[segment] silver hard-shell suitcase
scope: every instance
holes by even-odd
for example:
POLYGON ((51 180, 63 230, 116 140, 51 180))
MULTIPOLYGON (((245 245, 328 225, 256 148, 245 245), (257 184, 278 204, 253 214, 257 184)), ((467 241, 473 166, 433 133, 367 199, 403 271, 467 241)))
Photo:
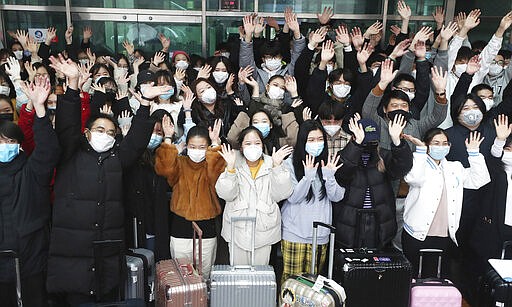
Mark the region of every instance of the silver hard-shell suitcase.
POLYGON ((19 258, 16 252, 12 250, 4 250, 0 251, 0 257, 3 257, 12 258, 14 263, 15 268, 16 280, 16 293, 17 303, 18 307, 22 307, 23 305, 21 291, 21 282, 20 267, 20 263, 19 258))
MULTIPOLYGON (((139 285, 142 284, 142 292, 131 292, 127 287, 127 298, 143 298, 146 302, 150 302, 154 301, 155 297, 155 277, 156 273, 154 252, 152 250, 144 248, 140 248, 138 245, 137 222, 136 216, 133 220, 133 225, 134 237, 133 248, 129 249, 128 255, 139 258, 143 264, 142 278, 138 283, 139 285)), ((130 277, 134 274, 131 274, 130 269, 130 265, 127 257, 128 273, 128 284, 130 281, 130 277)))
MULTIPOLYGON (((269 265, 254 265, 255 236, 256 224, 256 217, 233 217, 231 220, 232 225, 237 222, 246 221, 252 222, 251 265, 233 265, 234 261, 234 253, 233 242, 230 252, 230 265, 214 265, 211 274, 211 307, 272 307, 276 306, 276 279, 274 269, 269 265)), ((232 226, 231 233, 234 239, 234 227, 232 226)))
POLYGON ((127 281, 125 284, 125 298, 139 298, 144 299, 144 264, 141 258, 129 255, 126 255, 127 273, 127 281))

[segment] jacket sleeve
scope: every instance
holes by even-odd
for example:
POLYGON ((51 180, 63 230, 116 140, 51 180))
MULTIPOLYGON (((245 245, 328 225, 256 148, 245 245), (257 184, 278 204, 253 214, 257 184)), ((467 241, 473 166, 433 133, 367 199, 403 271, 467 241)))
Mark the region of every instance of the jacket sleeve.
POLYGON ((289 158, 283 162, 285 165, 285 167, 290 174, 290 178, 292 185, 293 191, 288 200, 291 204, 295 204, 304 203, 307 201, 307 196, 310 190, 312 183, 315 179, 316 175, 316 169, 311 170, 307 169, 303 177, 300 181, 297 181, 294 172, 293 160, 289 158))
POLYGON ((58 161, 59 155, 59 141, 47 114, 44 117, 40 118, 35 115, 33 130, 34 128, 34 135, 35 147, 29 159, 29 164, 31 168, 37 176, 36 177, 42 186, 48 186, 50 180, 53 175, 53 171, 58 161))
POLYGON ((91 95, 90 108, 90 112, 91 116, 98 116, 100 113, 101 108, 102 108, 105 103, 107 98, 106 94, 100 91, 94 91, 93 95, 91 95))
POLYGON ((309 79, 309 73, 310 63, 312 62, 314 54, 314 50, 310 50, 307 45, 302 51, 295 64, 294 70, 294 75, 296 79, 298 91, 299 95, 303 97, 307 97, 306 92, 309 79))
POLYGON ((484 78, 489 72, 489 68, 499 51, 502 44, 503 38, 499 38, 493 35, 486 46, 479 55, 481 59, 480 63, 481 65, 480 69, 474 74, 473 82, 475 85, 483 82, 484 78))
POLYGON ((130 167, 142 154, 147 147, 154 127, 154 121, 149 119, 149 107, 141 105, 137 112, 133 118, 131 127, 128 132, 125 138, 120 142, 119 155, 123 169, 124 168, 130 167))
POLYGON ((300 55, 302 51, 306 46, 306 41, 305 39, 302 35, 301 38, 297 40, 293 39, 293 45, 291 51, 291 58, 290 63, 288 69, 288 74, 293 76, 294 74, 295 68, 295 64, 300 55))
POLYGON ((411 103, 413 109, 412 111, 415 118, 419 118, 420 114, 428 100, 430 93, 430 63, 426 60, 424 61, 416 61, 416 69, 417 73, 416 78, 416 94, 411 103))
POLYGON ((317 99, 320 97, 323 97, 323 93, 325 88, 326 82, 328 76, 326 70, 320 70, 317 66, 313 71, 308 83, 307 92, 307 97, 306 102, 310 108, 313 114, 317 114, 319 107, 321 103, 321 99, 317 99))
POLYGON ((221 146, 216 146, 215 148, 209 147, 206 153, 207 171, 208 169, 207 175, 209 178, 210 182, 217 182, 220 175, 226 168, 226 163, 223 157, 219 153, 221 146))
MULTIPOLYGON (((241 40, 240 43, 240 49, 239 62, 240 68, 244 68, 248 66, 249 66, 253 67, 255 72, 257 68, 256 65, 254 57, 253 46, 253 42, 249 43, 245 42, 245 40, 241 40)), ((256 80, 258 77, 256 73, 252 74, 256 80)))
POLYGON ((280 144, 281 146, 288 145, 295 148, 299 126, 296 120, 295 114, 292 112, 284 114, 281 116, 282 124, 281 126, 286 136, 285 138, 281 138, 280 140, 280 144))
POLYGON ((405 176, 411 169, 413 165, 413 155, 409 146, 406 141, 402 139, 400 144, 396 147, 392 142, 391 147, 391 159, 385 162, 386 171, 390 177, 395 180, 399 179, 405 176))
POLYGON ((288 62, 291 58, 291 52, 289 47, 290 45, 291 37, 290 33, 285 33, 281 31, 277 36, 278 41, 281 48, 281 54, 284 60, 288 62))
POLYGON ((159 147, 156 151, 155 164, 155 171, 157 175, 165 177, 170 186, 172 187, 178 182, 180 174, 180 167, 178 161, 178 150, 174 144, 168 144, 164 142, 159 147))
POLYGON ((377 85, 369 94, 366 99, 363 106, 362 111, 362 118, 369 118, 378 123, 380 122, 380 115, 379 117, 377 108, 379 107, 380 102, 382 98, 382 91, 377 85))
POLYGON ((484 156, 476 150, 468 151, 468 161, 471 167, 467 168, 464 168, 464 188, 469 189, 478 189, 490 182, 490 176, 485 160, 484 156))
POLYGON ((42 60, 44 64, 48 64, 49 63, 50 51, 50 46, 46 45, 46 43, 41 43, 43 44, 40 44, 37 54, 42 60))
POLYGON ((448 64, 448 51, 446 50, 437 50, 437 53, 434 59, 433 65, 439 67, 443 68, 443 71, 449 71, 448 64))
POLYGON ((287 199, 291 195, 293 191, 293 187, 291 179, 290 172, 285 168, 283 164, 279 165, 281 166, 273 167, 270 171, 270 191, 272 200, 278 202, 287 199))
POLYGON ((240 146, 240 144, 238 144, 238 138, 242 130, 248 127, 250 119, 246 112, 240 112, 234 122, 231 126, 229 131, 227 135, 227 139, 229 143, 234 149, 238 149, 240 146))
POLYGON ((497 114, 505 114, 510 117, 511 115, 512 117, 512 82, 509 82, 508 84, 503 91, 503 96, 502 94, 503 99, 501 103, 496 107, 495 108, 491 109, 491 111, 494 109, 496 110, 497 114))
POLYGON ((446 98, 442 99, 438 97, 435 97, 436 101, 433 108, 432 112, 427 116, 420 119, 418 123, 420 136, 423 136, 429 129, 434 128, 441 124, 447 115, 448 109, 448 105, 446 102, 446 98), (443 102, 444 99, 444 104, 439 102, 443 102))
POLYGON ((357 80, 357 86, 355 90, 350 98, 350 110, 351 114, 348 116, 352 117, 356 113, 362 114, 363 105, 370 92, 372 88, 371 85, 372 85, 373 75, 370 69, 368 72, 362 73, 358 71, 356 72, 357 80))
POLYGON ((322 170, 323 178, 324 182, 325 180, 325 185, 327 197, 331 202, 337 202, 341 201, 344 197, 345 192, 345 188, 341 187, 337 182, 335 178, 335 174, 334 170, 323 168, 322 170))
POLYGON ((121 115, 122 112, 124 111, 128 111, 131 113, 132 113, 128 98, 129 97, 125 97, 120 100, 116 100, 112 105, 112 111, 114 115, 114 118, 116 118, 121 115))
POLYGON ((357 54, 353 47, 349 45, 349 47, 342 49, 344 50, 343 67, 345 69, 347 69, 355 73, 359 70, 358 69, 359 65, 357 61, 357 54))
POLYGON ((448 51, 448 67, 449 71, 454 66, 455 62, 458 52, 461 47, 464 40, 464 39, 460 37, 456 34, 451 41, 450 40, 448 51))
POLYGON ((237 169, 234 174, 227 170, 225 170, 219 177, 216 183, 215 188, 218 196, 223 199, 227 202, 232 202, 236 199, 239 194, 239 181, 237 173, 238 171, 237 169))
POLYGON ((83 132, 85 128, 87 122, 90 117, 91 113, 90 106, 90 95, 86 92, 82 92, 80 93, 81 97, 81 125, 81 131, 83 132))
POLYGON ((78 60, 78 52, 76 44, 72 44, 74 43, 70 44, 66 44, 65 48, 68 53, 68 57, 74 61, 77 62, 78 60))
POLYGON ((416 146, 416 150, 413 154, 413 164, 412 168, 409 172, 403 179, 411 186, 421 186, 425 180, 425 170, 427 166, 427 146, 416 146))
POLYGON ((353 141, 350 141, 344 149, 340 151, 339 155, 343 164, 338 170, 335 174, 336 181, 341 185, 350 185, 351 181, 359 166, 359 162, 361 158, 362 150, 362 146, 358 145, 353 141))
POLYGON ((18 121, 18 125, 22 131, 24 136, 24 139, 21 145, 23 149, 27 156, 30 156, 33 151, 35 146, 34 143, 34 136, 33 127, 34 123, 35 111, 28 112, 26 109, 26 103, 20 108, 20 115, 18 121))
POLYGON ((73 156, 80 146, 83 136, 81 132, 81 106, 79 92, 72 89, 68 88, 64 95, 58 95, 58 100, 55 118, 55 129, 59 140, 61 151, 62 149, 61 160, 65 161, 73 156))
POLYGON ((399 70, 398 74, 410 74, 412 70, 415 58, 415 54, 411 51, 410 50, 406 52, 402 58, 400 63, 399 70))
MULTIPOLYGON (((451 107, 450 105, 451 111, 450 109, 451 114, 454 114, 459 108, 459 103, 463 102, 462 101, 462 98, 466 96, 468 92, 473 79, 473 76, 468 74, 464 72, 465 73, 462 73, 458 81, 450 99, 451 107)), ((452 119, 454 120, 455 123, 456 119, 452 119)))

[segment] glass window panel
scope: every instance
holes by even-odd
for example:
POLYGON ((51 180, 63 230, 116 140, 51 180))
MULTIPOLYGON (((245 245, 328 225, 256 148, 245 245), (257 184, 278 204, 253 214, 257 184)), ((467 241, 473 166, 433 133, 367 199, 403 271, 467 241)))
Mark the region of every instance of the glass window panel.
POLYGON ((215 52, 216 47, 219 43, 224 42, 231 40, 237 41, 239 36, 238 27, 242 25, 241 18, 237 17, 207 17, 207 43, 208 49, 206 54, 211 55, 215 52))
POLYGON ((93 7, 116 8, 126 8, 149 9, 156 9, 179 10, 201 10, 201 0, 173 0, 159 1, 137 0, 71 0, 71 6, 84 7, 93 7))
POLYGON ((512 1, 508 0, 495 0, 491 1, 487 0, 475 0, 471 1, 457 1, 456 6, 455 13, 465 11, 463 12, 468 12, 475 8, 480 8, 482 11, 482 15, 487 16, 502 16, 506 14, 512 7, 512 1))
POLYGON ((359 0, 331 0, 311 1, 289 0, 259 0, 259 11, 266 12, 283 12, 285 7, 289 6, 293 7, 295 12, 300 13, 315 13, 320 12, 323 8, 328 6, 333 7, 336 14, 379 14, 382 10, 382 0, 367 0, 363 1, 359 0))
MULTIPOLYGON (((439 6, 444 7, 445 0, 404 0, 411 8, 412 15, 428 16, 431 15, 435 8, 439 6)), ((389 2, 388 11, 390 14, 394 14, 398 15, 397 10, 397 4, 398 0, 390 0, 389 2)))
MULTIPOLYGON (((94 31, 92 39, 92 47, 95 52, 109 53, 109 54, 125 52, 122 44, 125 39, 133 42, 136 49, 141 49, 146 52, 148 57, 157 51, 161 50, 161 44, 157 37, 158 33, 162 33, 171 39, 171 46, 170 51, 177 50, 184 50, 190 53, 201 53, 201 24, 153 23, 121 22, 105 21, 98 21, 78 20, 74 17, 73 21, 76 30, 80 28, 79 33, 84 26, 91 26, 94 31)), ((76 39, 80 39, 77 34, 76 39)))
MULTIPOLYGON (((6 31, 16 31, 17 29, 40 28, 46 28, 51 25, 57 29, 58 42, 52 44, 52 50, 63 50, 65 45, 64 34, 66 30, 66 16, 64 12, 50 12, 16 11, 4 11, 3 14, 4 22, 6 31)), ((12 45, 13 40, 9 36, 7 42, 8 46, 12 45)))
POLYGON ((65 1, 63 0, 2 0, 0 3, 4 4, 13 5, 35 5, 54 6, 65 6, 65 1))
MULTIPOLYGON (((244 12, 254 11, 254 0, 239 0, 240 2, 240 11, 246 11, 244 12)), ((219 9, 219 0, 207 0, 207 10, 212 11, 218 11, 219 9)))

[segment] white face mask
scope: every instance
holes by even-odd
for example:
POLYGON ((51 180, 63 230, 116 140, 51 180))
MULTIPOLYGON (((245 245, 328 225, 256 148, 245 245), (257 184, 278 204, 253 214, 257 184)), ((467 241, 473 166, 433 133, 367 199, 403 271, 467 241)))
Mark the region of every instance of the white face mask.
POLYGON ((491 76, 496 76, 500 74, 503 71, 504 67, 498 64, 491 64, 489 67, 489 73, 487 73, 491 76))
POLYGON ((329 74, 334 70, 334 66, 332 65, 326 65, 327 74, 329 74))
POLYGON ((341 126, 337 125, 326 125, 324 126, 323 126, 327 134, 331 136, 331 137, 335 135, 341 128, 341 126))
POLYGON ((217 98, 217 94, 214 88, 211 87, 207 89, 202 93, 201 101, 207 104, 214 104, 217 98))
POLYGON ((280 68, 282 64, 281 63, 281 59, 277 58, 273 58, 265 60, 265 66, 268 70, 273 71, 274 71, 280 68))
POLYGON ((87 59, 79 59, 79 63, 83 65, 85 65, 89 64, 89 60, 87 59))
POLYGON ((371 68, 373 76, 375 76, 379 68, 380 67, 374 67, 376 68, 371 68))
POLYGON ((23 57, 23 51, 21 50, 17 50, 19 51, 15 51, 13 52, 17 60, 21 60, 23 57))
POLYGON ((215 80, 218 84, 222 84, 223 83, 228 79, 229 75, 227 72, 219 71, 214 71, 212 74, 215 80))
POLYGON ((455 72, 454 72, 457 77, 459 77, 465 72, 467 68, 467 64, 456 64, 455 67, 455 72))
POLYGON ((404 92, 408 97, 410 102, 415 98, 415 93, 411 92, 404 92))
POLYGON ((201 67, 194 67, 193 69, 197 71, 198 73, 201 69, 201 67))
POLYGON ((268 97, 272 99, 283 99, 284 95, 284 90, 276 86, 270 86, 268 92, 268 97))
POLYGON ((109 150, 114 146, 115 142, 115 138, 110 136, 105 133, 95 132, 90 132, 90 138, 89 143, 94 150, 99 153, 101 153, 105 152, 109 150))
POLYGON ((10 87, 6 86, 0 86, 0 94, 2 94, 8 96, 10 93, 10 87))
POLYGON ((122 67, 121 68, 117 68, 115 69, 117 73, 121 74, 121 75, 126 73, 128 72, 128 68, 122 67))
POLYGON ((202 149, 187 149, 187 154, 189 157, 193 162, 198 163, 202 162, 205 158, 206 154, 206 150, 202 149))
POLYGON ((345 98, 349 94, 351 90, 351 86, 350 85, 342 84, 335 84, 337 85, 333 85, 332 90, 333 88, 333 94, 338 98, 345 98))
POLYGON ((176 67, 177 68, 185 70, 188 68, 189 64, 186 60, 180 60, 178 61, 177 61, 175 65, 176 67))
POLYGON ((494 105, 494 100, 491 98, 486 98, 484 99, 483 100, 483 101, 486 107, 486 111, 489 111, 494 105))
POLYGON ((247 160, 251 161, 249 162, 254 162, 258 160, 262 155, 262 147, 259 145, 248 145, 250 146, 245 146, 243 150, 243 154, 247 160))
POLYGON ((230 52, 223 52, 222 51, 221 56, 228 58, 230 57, 230 52))

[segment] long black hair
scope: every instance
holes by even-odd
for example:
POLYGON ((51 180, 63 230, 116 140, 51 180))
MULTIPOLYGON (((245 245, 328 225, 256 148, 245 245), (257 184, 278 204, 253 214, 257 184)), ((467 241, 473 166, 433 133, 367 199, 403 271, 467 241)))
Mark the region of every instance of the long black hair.
MULTIPOLYGON (((324 148, 321 154, 317 157, 315 157, 314 163, 318 163, 317 173, 321 181, 322 187, 321 189, 320 200, 324 198, 326 194, 325 183, 321 169, 321 161, 328 162, 328 152, 327 135, 321 124, 313 120, 307 120, 300 125, 297 137, 297 140, 295 148, 293 152, 293 166, 296 179, 299 181, 303 178, 305 174, 303 162, 306 158, 307 154, 305 147, 307 142, 308 136, 311 131, 320 130, 323 136, 324 148)), ((311 186, 307 196, 307 201, 311 200, 313 196, 312 186, 311 186)))

